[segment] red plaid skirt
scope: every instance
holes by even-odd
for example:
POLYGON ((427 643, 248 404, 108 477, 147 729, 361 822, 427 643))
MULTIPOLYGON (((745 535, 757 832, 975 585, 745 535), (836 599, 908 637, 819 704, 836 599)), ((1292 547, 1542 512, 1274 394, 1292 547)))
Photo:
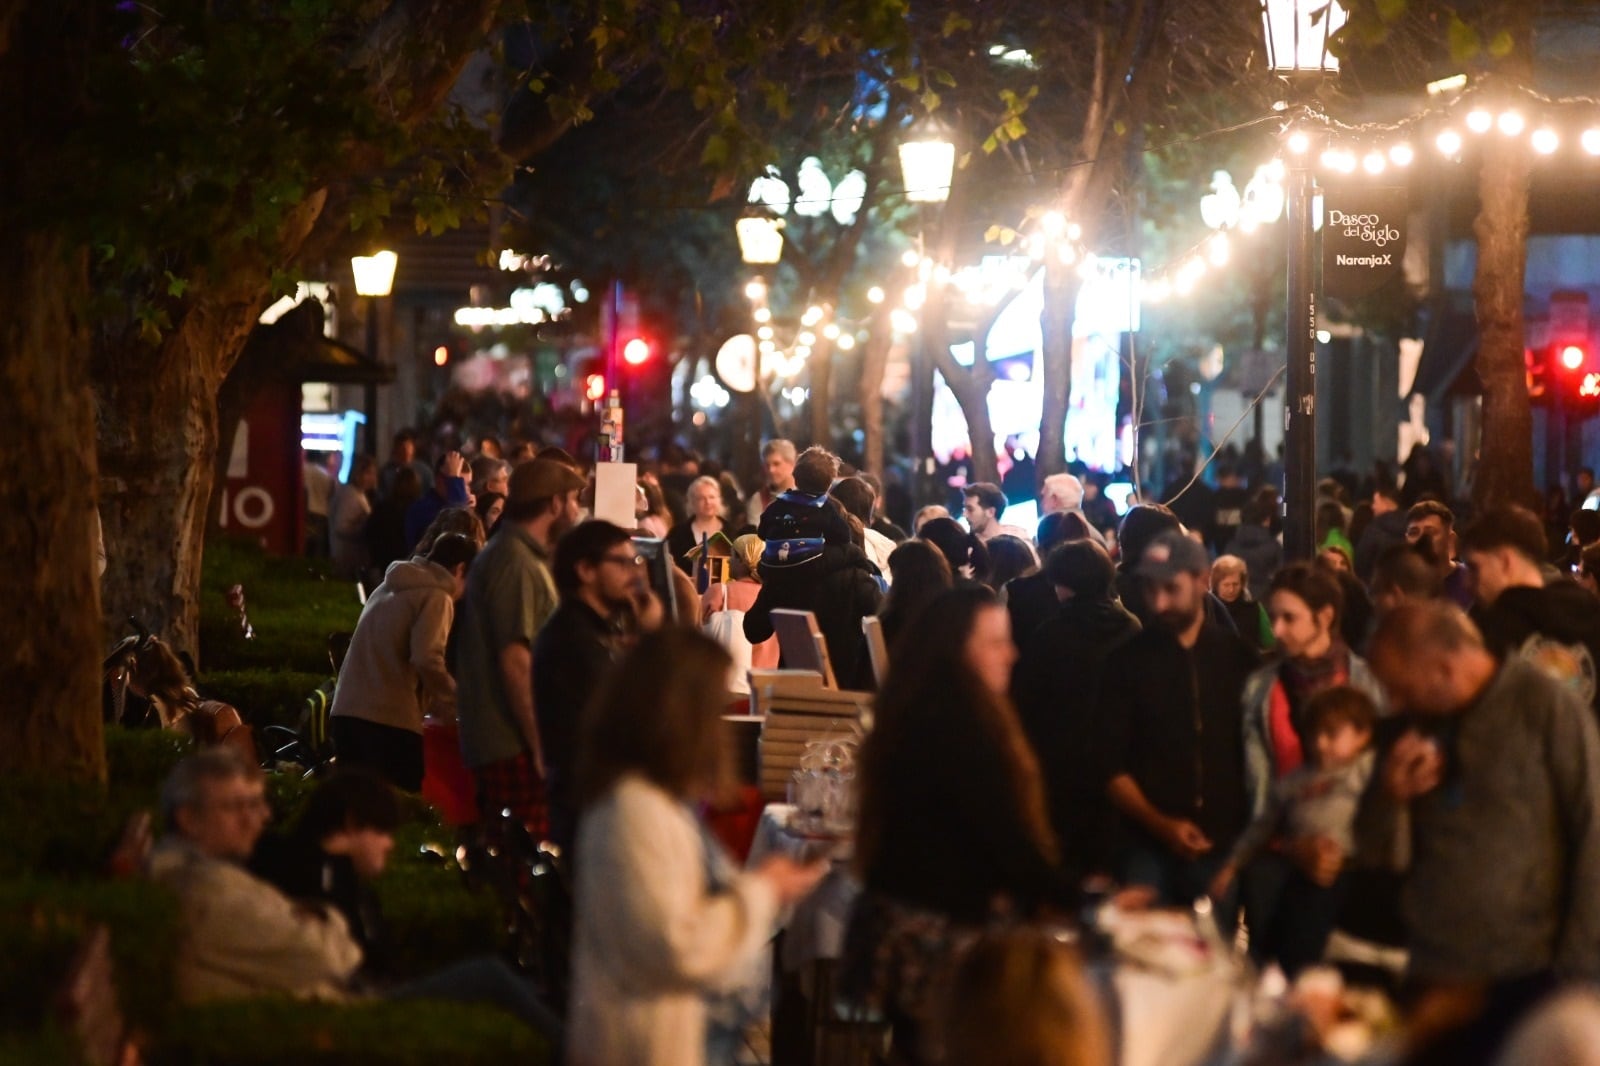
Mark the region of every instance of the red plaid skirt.
POLYGON ((524 752, 513 758, 490 763, 477 767, 473 771, 478 787, 479 808, 485 818, 494 818, 507 809, 523 823, 536 842, 548 837, 548 807, 544 782, 536 775, 531 752, 524 752))

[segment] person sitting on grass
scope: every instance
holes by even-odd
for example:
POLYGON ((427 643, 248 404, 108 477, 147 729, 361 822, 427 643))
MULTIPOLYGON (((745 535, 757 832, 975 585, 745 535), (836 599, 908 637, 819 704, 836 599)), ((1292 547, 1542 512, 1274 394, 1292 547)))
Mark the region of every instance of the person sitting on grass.
MULTIPOLYGON (((326 900, 295 900, 245 868, 270 816, 263 773, 231 748, 204 749, 178 762, 162 787, 161 808, 169 832, 152 850, 146 866, 150 879, 177 895, 181 927, 175 967, 175 988, 182 1003, 195 1003, 276 994, 309 999, 346 1000, 359 993, 353 979, 363 963, 363 952, 341 910, 326 900)), ((498 959, 477 957, 385 991, 384 998, 473 1002, 499 1007, 553 1040, 560 1040, 560 1025, 523 981, 498 959)), ((377 846, 370 854, 380 858, 387 850, 377 846)))

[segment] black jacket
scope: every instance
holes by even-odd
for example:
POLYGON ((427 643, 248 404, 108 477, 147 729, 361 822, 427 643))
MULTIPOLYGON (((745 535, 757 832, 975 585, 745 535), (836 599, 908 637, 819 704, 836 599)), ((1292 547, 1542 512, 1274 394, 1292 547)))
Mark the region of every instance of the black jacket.
POLYGON ((609 622, 577 596, 565 597, 536 636, 532 654, 532 669, 535 712, 545 764, 552 839, 565 849, 575 838, 577 812, 574 791, 574 778, 578 724, 581 713, 608 674, 612 664, 615 630, 609 622))
POLYGON ((1206 621, 1193 648, 1185 649, 1171 632, 1158 626, 1147 628, 1109 657, 1101 683, 1097 717, 1103 730, 1104 780, 1128 773, 1154 808, 1168 816, 1193 820, 1219 850, 1228 848, 1249 817, 1244 777, 1241 698, 1246 679, 1258 663, 1258 656, 1243 639, 1206 621))
POLYGON ((1025 649, 1029 640, 1039 626, 1057 614, 1061 604, 1050 578, 1041 571, 1010 580, 1005 586, 1006 606, 1010 619, 1012 640, 1020 650, 1025 649))
POLYGON ((752 644, 763 642, 774 634, 769 611, 778 608, 813 611, 826 642, 836 678, 845 685, 858 676, 858 658, 862 648, 861 621, 877 612, 883 597, 876 569, 861 549, 853 544, 843 546, 830 544, 813 560, 790 568, 761 566, 762 589, 744 620, 744 633, 752 644))
POLYGON ((1110 868, 1114 835, 1109 831, 1116 818, 1104 796, 1103 759, 1096 747, 1103 732, 1096 720, 1107 657, 1141 632, 1139 621, 1117 602, 1068 599, 1054 616, 1036 628, 1026 641, 1013 673, 1012 695, 1025 731, 1036 753, 1046 785, 1052 823, 1061 841, 1064 856, 1089 871, 1110 868))
POLYGON ((375 892, 361 879, 349 857, 325 853, 319 844, 294 833, 268 832, 259 839, 248 864, 250 871, 294 900, 329 904, 344 917, 352 938, 361 946, 363 954, 362 974, 368 977, 385 976, 389 963, 382 916, 375 892))
POLYGON ((1488 608, 1476 608, 1473 613, 1491 651, 1500 659, 1527 658, 1560 681, 1600 713, 1600 684, 1596 683, 1600 665, 1600 601, 1576 583, 1563 578, 1543 587, 1517 587, 1504 590, 1488 608))

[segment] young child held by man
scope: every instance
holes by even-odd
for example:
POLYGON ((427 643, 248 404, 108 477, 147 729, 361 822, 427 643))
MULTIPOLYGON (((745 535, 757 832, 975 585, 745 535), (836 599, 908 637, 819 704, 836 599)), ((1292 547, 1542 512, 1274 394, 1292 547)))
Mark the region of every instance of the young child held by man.
POLYGON ((1347 857, 1352 853, 1355 815, 1374 769, 1373 734, 1377 713, 1370 696, 1346 684, 1320 691, 1308 702, 1307 715, 1315 740, 1315 759, 1274 782, 1264 809, 1239 838, 1229 858, 1211 883, 1211 896, 1225 897, 1239 871, 1256 860, 1280 866, 1285 879, 1275 907, 1250 930, 1252 955, 1262 960, 1275 959, 1289 976, 1319 961, 1339 914, 1345 891, 1345 877, 1342 872, 1323 884, 1267 850, 1277 840, 1292 848, 1296 843, 1320 839, 1330 841, 1347 857))
POLYGON ((780 495, 762 512, 758 533, 766 545, 763 565, 774 567, 797 565, 821 556, 824 546, 843 547, 851 543, 851 530, 841 509, 830 500, 828 493, 839 472, 838 459, 823 448, 812 446, 799 456, 794 467, 795 488, 780 495))

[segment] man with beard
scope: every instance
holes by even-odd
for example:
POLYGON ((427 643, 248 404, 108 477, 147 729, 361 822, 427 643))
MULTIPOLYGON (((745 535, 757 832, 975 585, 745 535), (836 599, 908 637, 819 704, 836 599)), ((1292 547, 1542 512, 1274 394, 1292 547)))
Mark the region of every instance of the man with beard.
POLYGON ((1411 506, 1406 515, 1406 541, 1416 547, 1433 566, 1441 581, 1443 598, 1465 610, 1471 608, 1474 597, 1470 575, 1465 565, 1455 561, 1456 536, 1454 528, 1454 514, 1447 506, 1435 499, 1424 499, 1411 506))
MULTIPOLYGON (((1204 893, 1248 818, 1243 759, 1241 694, 1257 655, 1240 637, 1207 618, 1209 563, 1204 547, 1179 532, 1166 532, 1145 547, 1135 572, 1141 584, 1148 613, 1147 626, 1108 658, 1102 678, 1097 718, 1103 732, 1105 794, 1131 826, 1123 867, 1125 883, 1152 887, 1166 905, 1186 905, 1204 893)), ((1232 924, 1234 901, 1224 900, 1219 910, 1225 927, 1232 924)))
POLYGON ((567 466, 551 460, 537 459, 517 465, 512 474, 500 528, 477 556, 468 574, 466 592, 458 619, 458 711, 464 760, 477 779, 481 809, 487 812, 512 811, 536 837, 547 831, 544 789, 545 763, 534 697, 532 649, 537 632, 557 608, 557 591, 546 562, 553 545, 577 520, 582 478, 567 466))
POLYGON ((573 782, 579 714, 611 672, 622 633, 621 624, 631 613, 640 632, 654 631, 662 624, 665 609, 646 583, 643 561, 634 548, 629 531, 606 521, 592 520, 578 524, 557 543, 551 571, 562 602, 536 636, 532 657, 534 696, 546 774, 552 840, 566 851, 573 839, 577 814, 573 782))

